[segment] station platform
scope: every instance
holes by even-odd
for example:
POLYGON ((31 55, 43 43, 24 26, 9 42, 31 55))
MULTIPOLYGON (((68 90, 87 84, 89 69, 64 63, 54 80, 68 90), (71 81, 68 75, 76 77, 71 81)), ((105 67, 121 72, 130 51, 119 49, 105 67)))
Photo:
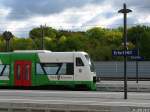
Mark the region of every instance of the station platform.
MULTIPOLYGON (((123 92, 124 90, 124 81, 101 81, 97 83, 97 91, 101 91, 114 92, 123 92)), ((127 81, 127 85, 129 93, 130 92, 150 92, 150 81, 138 81, 138 83, 135 82, 137 81, 127 81)))
POLYGON ((93 92, 89 91, 55 91, 41 90, 43 91, 37 90, 0 90, 0 112, 150 112, 150 95, 149 93, 137 92, 129 92, 128 95, 128 99, 124 100, 124 93, 122 92, 103 92, 97 91, 93 92))

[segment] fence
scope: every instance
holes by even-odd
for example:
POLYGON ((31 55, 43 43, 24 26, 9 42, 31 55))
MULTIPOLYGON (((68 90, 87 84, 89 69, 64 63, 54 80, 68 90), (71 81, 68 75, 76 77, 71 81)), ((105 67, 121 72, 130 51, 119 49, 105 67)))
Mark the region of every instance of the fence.
MULTIPOLYGON (((104 62, 96 62, 94 63, 95 65, 97 76, 102 77, 123 77, 124 73, 124 62, 122 61, 123 62, 118 61, 106 62, 102 61, 104 62)), ((138 64, 138 70, 139 78, 150 78, 150 61, 139 61, 138 64)), ((127 62, 127 76, 130 77, 136 77, 136 62, 134 61, 129 61, 131 62, 127 62)))

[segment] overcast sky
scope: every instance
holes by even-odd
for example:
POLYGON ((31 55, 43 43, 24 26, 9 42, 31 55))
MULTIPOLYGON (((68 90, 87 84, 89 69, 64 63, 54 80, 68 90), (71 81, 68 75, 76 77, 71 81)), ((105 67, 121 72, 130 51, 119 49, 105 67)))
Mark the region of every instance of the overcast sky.
POLYGON ((107 28, 114 28, 118 27, 122 25, 122 19, 123 15, 116 12, 123 7, 123 3, 126 3, 128 8, 132 9, 134 11, 128 15, 128 23, 130 26, 138 24, 143 24, 150 25, 150 0, 0 0, 0 31, 2 32, 6 30, 10 31, 17 36, 26 37, 28 36, 28 32, 34 27, 40 26, 41 24, 53 27, 58 29, 79 30, 84 30, 90 28, 90 27, 99 26, 107 28))

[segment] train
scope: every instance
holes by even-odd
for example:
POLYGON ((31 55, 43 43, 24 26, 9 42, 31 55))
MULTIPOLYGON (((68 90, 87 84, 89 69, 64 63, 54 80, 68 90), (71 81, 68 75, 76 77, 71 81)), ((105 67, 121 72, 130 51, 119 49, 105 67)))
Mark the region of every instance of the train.
POLYGON ((72 88, 77 88, 84 87, 88 89, 89 90, 96 90, 96 74, 95 70, 94 65, 89 56, 88 53, 84 52, 54 52, 46 50, 16 50, 12 52, 1 52, 0 55, 0 87, 30 87, 51 86, 68 86, 72 88))

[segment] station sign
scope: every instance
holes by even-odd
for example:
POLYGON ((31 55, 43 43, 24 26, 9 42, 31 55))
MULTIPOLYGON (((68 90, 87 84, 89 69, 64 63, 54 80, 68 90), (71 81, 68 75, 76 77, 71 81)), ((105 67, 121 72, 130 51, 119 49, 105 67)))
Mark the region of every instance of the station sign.
POLYGON ((121 50, 112 50, 112 55, 115 56, 137 56, 138 55, 138 51, 136 50, 125 50, 127 51, 121 50))
POLYGON ((144 57, 142 56, 131 56, 131 59, 138 61, 143 61, 144 59, 144 57))

